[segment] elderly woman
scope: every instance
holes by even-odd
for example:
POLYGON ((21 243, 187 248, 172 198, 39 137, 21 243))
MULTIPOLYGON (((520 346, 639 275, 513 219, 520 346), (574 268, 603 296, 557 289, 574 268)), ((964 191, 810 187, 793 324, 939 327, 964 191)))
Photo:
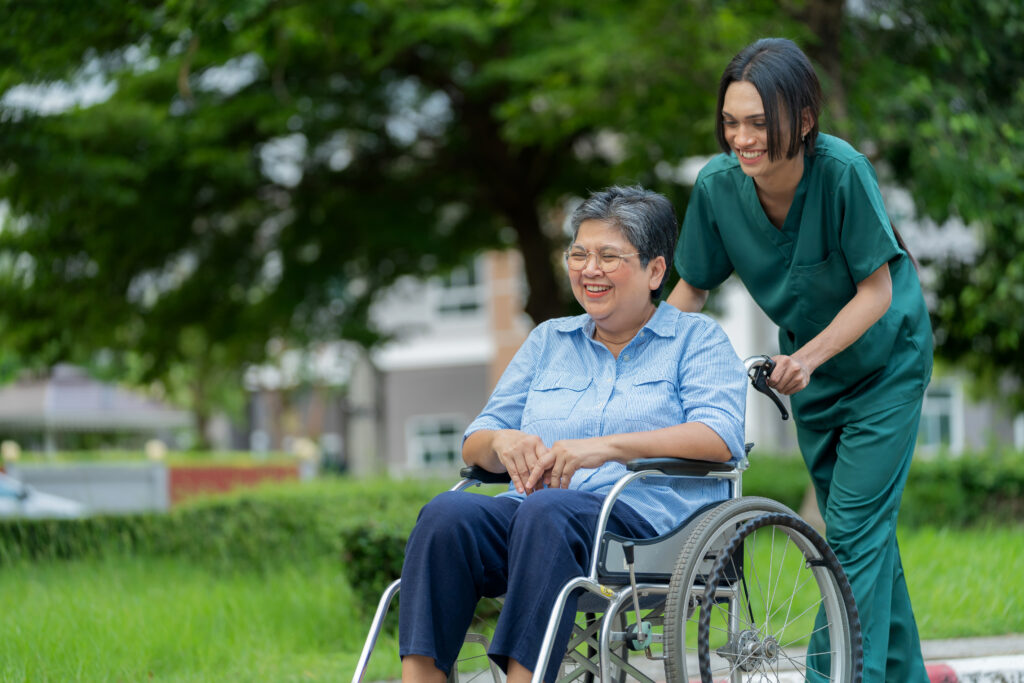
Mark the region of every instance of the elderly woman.
MULTIPOLYGON (((409 540, 403 569, 400 611, 400 649, 404 681, 443 681, 454 663, 479 598, 506 595, 489 654, 513 682, 529 680, 538 657, 545 625, 560 588, 571 578, 586 574, 596 522, 604 499, 630 460, 655 456, 724 461, 739 459, 743 452, 745 370, 720 327, 708 317, 657 304, 674 251, 678 224, 666 198, 641 188, 614 187, 592 195, 572 215, 573 240, 565 256, 571 288, 586 314, 547 321, 533 330, 504 373, 484 409, 466 430, 462 454, 466 463, 511 475, 510 490, 496 497, 444 492, 424 507, 409 540)), ((727 497, 724 481, 688 480, 675 484, 629 486, 614 506, 608 529, 631 538, 648 538, 671 530, 702 505, 727 497)), ((570 600, 553 651, 566 649, 576 604, 570 600)), ((560 657, 552 657, 543 679, 555 680, 560 657)))

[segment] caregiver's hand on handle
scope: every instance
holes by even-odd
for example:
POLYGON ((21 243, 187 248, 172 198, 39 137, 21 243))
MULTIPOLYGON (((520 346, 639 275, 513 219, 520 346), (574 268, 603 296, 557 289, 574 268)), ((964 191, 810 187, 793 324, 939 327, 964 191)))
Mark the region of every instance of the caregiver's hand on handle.
POLYGON ((810 381, 811 371, 806 364, 795 356, 783 355, 772 356, 775 366, 768 379, 768 385, 784 395, 791 395, 798 392, 806 387, 810 381))

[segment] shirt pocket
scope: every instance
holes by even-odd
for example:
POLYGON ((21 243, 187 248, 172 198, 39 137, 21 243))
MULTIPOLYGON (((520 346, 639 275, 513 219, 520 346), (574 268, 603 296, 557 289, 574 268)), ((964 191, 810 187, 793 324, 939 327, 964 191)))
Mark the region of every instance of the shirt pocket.
POLYGON ((628 388, 629 393, 624 399, 626 420, 643 425, 646 430, 676 425, 683 422, 683 409, 678 394, 677 379, 673 368, 648 368, 637 375, 628 388))
POLYGON ((815 334, 829 324, 840 310, 856 295, 856 285, 853 281, 841 252, 834 249, 823 262, 805 265, 794 265, 791 271, 797 295, 797 310, 802 319, 812 324, 815 334))
POLYGON ((523 413, 523 425, 546 420, 563 420, 568 418, 592 382, 590 377, 558 372, 540 372, 534 380, 529 390, 523 413))

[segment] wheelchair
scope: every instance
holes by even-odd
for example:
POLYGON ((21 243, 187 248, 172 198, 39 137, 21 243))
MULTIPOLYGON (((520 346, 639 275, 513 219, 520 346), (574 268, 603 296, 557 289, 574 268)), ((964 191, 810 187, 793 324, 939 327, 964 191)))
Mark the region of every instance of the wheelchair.
MULTIPOLYGON (((749 466, 746 456, 737 464, 663 458, 632 461, 603 503, 588 574, 569 581, 558 595, 546 626, 539 659, 532 667, 534 683, 539 683, 551 656, 562 657, 558 681, 656 682, 830 681, 860 683, 862 672, 862 638, 857 610, 849 583, 835 555, 818 532, 786 506, 772 499, 742 496, 742 472, 749 466), (669 533, 650 539, 627 539, 606 531, 606 521, 615 500, 626 486, 640 480, 667 477, 719 477, 729 482, 730 497, 700 510, 669 533), (573 632, 566 653, 550 652, 567 599, 574 591, 579 595, 573 632)), ((488 648, 487 632, 467 634, 463 652, 448 678, 451 683, 485 677, 498 683, 504 679, 498 667, 484 656, 485 668, 462 663, 473 648, 488 648)), ((352 681, 361 683, 389 606, 401 587, 398 579, 383 592, 352 681)), ((775 364, 766 356, 754 356, 743 361, 754 389, 770 397, 787 420, 787 408, 766 383, 775 364)), ((452 491, 492 483, 508 483, 508 476, 468 466, 452 491)))

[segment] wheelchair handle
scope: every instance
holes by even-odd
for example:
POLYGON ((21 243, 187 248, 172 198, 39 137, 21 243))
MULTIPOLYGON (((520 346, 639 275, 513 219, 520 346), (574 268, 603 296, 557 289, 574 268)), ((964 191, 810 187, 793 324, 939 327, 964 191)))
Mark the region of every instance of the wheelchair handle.
POLYGON ((751 356, 743 361, 752 385, 755 390, 769 397, 780 411, 782 419, 786 421, 789 417, 788 410, 777 394, 769 387, 767 381, 777 364, 767 355, 751 356))

